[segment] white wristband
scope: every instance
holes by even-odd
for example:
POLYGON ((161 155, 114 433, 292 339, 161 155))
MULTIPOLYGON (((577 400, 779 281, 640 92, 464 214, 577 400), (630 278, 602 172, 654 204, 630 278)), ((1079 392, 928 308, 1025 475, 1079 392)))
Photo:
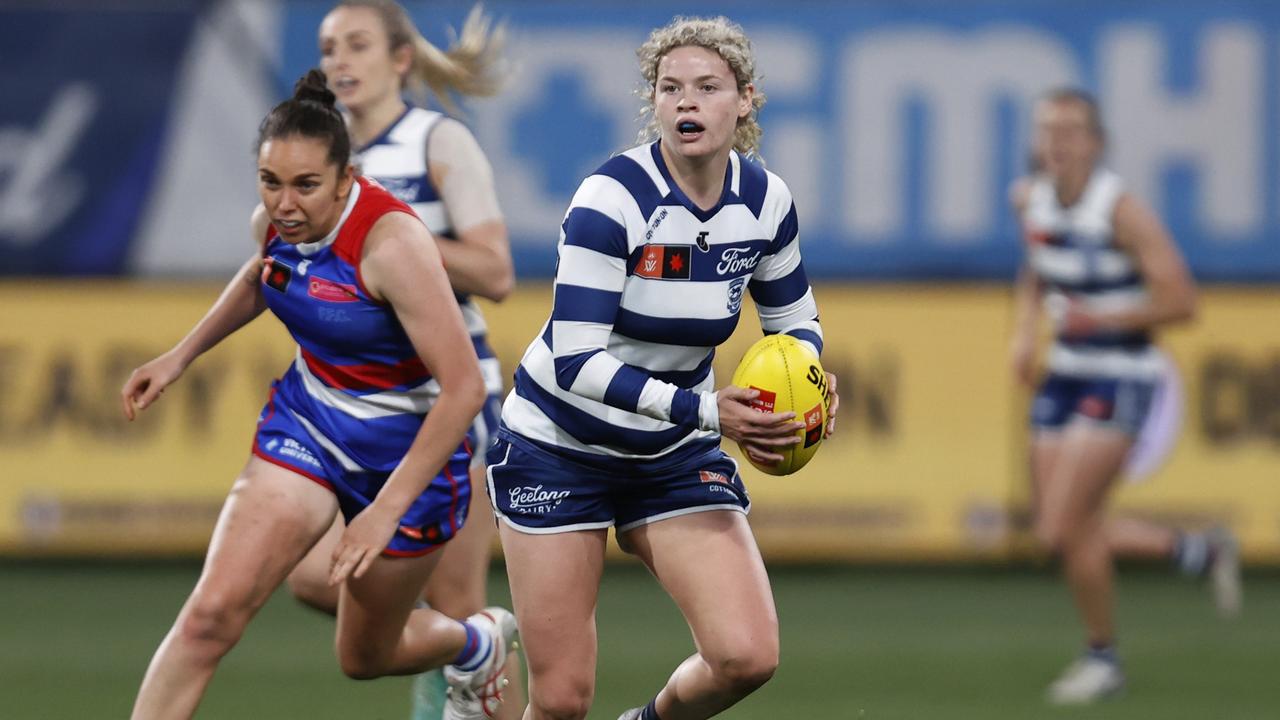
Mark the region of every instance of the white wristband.
POLYGON ((699 425, 702 430, 710 431, 720 433, 720 428, 718 406, 718 396, 716 392, 710 391, 704 391, 700 393, 699 414, 699 425))

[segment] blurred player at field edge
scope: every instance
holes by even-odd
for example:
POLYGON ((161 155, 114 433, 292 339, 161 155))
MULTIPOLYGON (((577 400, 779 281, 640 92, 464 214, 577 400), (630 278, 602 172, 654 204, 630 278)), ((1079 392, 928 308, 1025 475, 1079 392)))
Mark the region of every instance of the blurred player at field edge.
POLYGON ((1168 558, 1187 575, 1211 575, 1219 608, 1225 615, 1237 612, 1240 602, 1238 555, 1234 538, 1224 530, 1181 532, 1134 518, 1109 517, 1105 505, 1139 432, 1149 417, 1159 387, 1164 359, 1152 340, 1155 329, 1192 318, 1195 306, 1195 286, 1179 253, 1160 220, 1125 189, 1117 175, 1099 165, 1106 142, 1099 111, 1091 96, 1074 89, 1051 92, 1034 107, 1034 152, 1039 172, 1014 184, 1012 201, 1023 225, 1027 258, 1016 287, 1017 319, 1011 355, 1014 373, 1021 382, 1033 385, 1038 319, 1043 310, 1054 321, 1055 337, 1031 411, 1031 452, 1035 533, 1040 543, 1062 557, 1065 574, 1086 631, 1087 650, 1048 689, 1049 700, 1061 704, 1090 702, 1123 690, 1125 680, 1117 652, 1113 615, 1113 556, 1168 558))

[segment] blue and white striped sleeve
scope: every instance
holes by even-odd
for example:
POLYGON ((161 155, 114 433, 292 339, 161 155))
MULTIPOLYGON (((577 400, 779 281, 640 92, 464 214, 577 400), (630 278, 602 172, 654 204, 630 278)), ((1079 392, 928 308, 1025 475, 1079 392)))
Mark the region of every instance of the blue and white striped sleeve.
POLYGON ((773 206, 775 214, 781 215, 773 239, 753 274, 748 287, 758 313, 763 331, 766 335, 779 333, 791 335, 807 345, 819 356, 823 348, 823 336, 813 292, 806 275, 799 248, 797 213, 789 193, 776 176, 770 175, 771 186, 781 186, 776 193, 770 192, 766 204, 765 213, 773 206))
POLYGON ((626 228, 628 221, 644 226, 644 221, 625 188, 612 179, 594 174, 581 184, 563 223, 559 257, 556 271, 549 339, 559 388, 622 410, 681 425, 719 431, 715 392, 694 392, 654 378, 645 369, 627 365, 607 351, 627 275, 629 248, 626 228))

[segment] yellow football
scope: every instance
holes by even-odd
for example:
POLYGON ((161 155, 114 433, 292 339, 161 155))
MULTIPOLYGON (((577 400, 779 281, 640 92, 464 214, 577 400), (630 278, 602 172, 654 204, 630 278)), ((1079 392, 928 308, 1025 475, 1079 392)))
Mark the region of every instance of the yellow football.
POLYGON ((763 472, 773 475, 787 475, 797 471, 810 461, 820 447, 827 420, 830 399, 827 379, 817 356, 808 347, 791 336, 778 334, 766 336, 751 346, 745 353, 732 378, 733 385, 759 390, 759 395, 752 403, 755 409, 764 412, 795 412, 797 421, 804 423, 805 428, 797 431, 803 442, 777 451, 785 457, 773 466, 758 464, 743 452, 751 464, 763 472))

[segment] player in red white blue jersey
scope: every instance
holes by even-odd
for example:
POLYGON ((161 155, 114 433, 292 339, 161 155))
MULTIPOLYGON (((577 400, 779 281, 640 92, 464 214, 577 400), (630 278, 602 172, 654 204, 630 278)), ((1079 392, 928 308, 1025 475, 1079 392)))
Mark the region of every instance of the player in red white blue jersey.
MULTIPOLYGON (((414 210, 434 236, 479 361, 488 396, 472 427, 473 451, 470 473, 472 516, 484 520, 468 523, 449 544, 423 590, 423 601, 450 617, 464 619, 485 608, 488 573, 496 531, 484 488, 485 454, 496 432, 503 388, 502 370, 489 342, 486 321, 474 297, 500 302, 513 290, 515 279, 506 226, 496 193, 490 163, 475 138, 461 121, 424 107, 429 93, 446 109, 453 109, 452 96, 493 95, 502 82, 504 29, 493 25, 478 6, 473 8, 450 47, 438 48, 420 34, 406 10, 393 0, 341 0, 325 15, 318 32, 320 63, 338 99, 352 137, 354 161, 363 176, 373 179, 414 210)), ((329 554, 343 532, 341 516, 287 579, 290 590, 302 603, 331 614, 336 610, 337 594, 327 582, 329 554)), ((439 720, 447 699, 447 684, 442 671, 432 671, 416 677, 412 686, 413 720, 439 720)), ((519 683, 507 688, 514 707, 523 705, 519 683)), ((497 714, 501 720, 515 720, 519 708, 497 714)), ((519 660, 513 652, 509 660, 515 668, 519 660)))
MULTIPOLYGON (((360 679, 448 666, 467 680, 460 696, 498 683, 515 627, 511 614, 496 608, 460 623, 430 609, 414 609, 421 587, 439 559, 432 551, 452 537, 467 519, 470 456, 467 429, 483 401, 484 389, 476 358, 430 234, 410 209, 375 183, 354 176, 347 130, 317 69, 298 82, 293 98, 275 107, 262 123, 258 141, 258 184, 263 203, 255 212, 251 228, 261 247, 202 320, 174 349, 135 370, 121 392, 127 418, 148 407, 192 360, 269 308, 298 342, 297 359, 273 386, 260 420, 252 454, 223 507, 200 580, 151 662, 134 707, 134 718, 186 718, 192 715, 221 657, 231 649, 256 611, 341 512, 348 525, 332 554, 330 582, 340 586, 336 649, 343 672, 360 679)), ((448 718, 469 716, 460 706, 448 718)))
MULTIPOLYGON (((265 305, 288 329, 298 345, 297 359, 280 380, 273 383, 271 398, 262 416, 253 451, 259 458, 295 471, 335 491, 346 516, 353 516, 368 505, 409 448, 441 390, 384 300, 373 298, 363 285, 358 268, 368 229, 389 212, 405 213, 405 205, 365 178, 356 178, 348 198, 349 209, 330 233, 315 243, 290 243, 272 226, 268 229, 263 258, 262 280, 265 305)), ((394 555, 426 554, 453 536, 465 521, 469 494, 464 475, 472 452, 466 440, 454 452, 442 473, 410 507, 423 518, 406 518, 384 552, 394 555)))
POLYGON ((609 526, 614 528, 621 546, 641 558, 680 607, 698 647, 645 707, 628 711, 627 718, 709 718, 732 705, 768 680, 778 661, 777 619, 765 570, 745 516, 749 501, 735 462, 720 449, 721 436, 738 441, 761 462, 781 460, 778 450, 800 440, 794 413, 760 413, 749 407, 758 391, 729 386, 717 391, 710 364, 716 347, 731 337, 747 291, 752 294, 765 332, 791 334, 819 354, 823 344, 816 303, 800 258, 797 216, 787 185, 751 159, 759 140, 754 62, 746 34, 728 19, 678 19, 653 33, 639 52, 655 119, 656 139, 610 159, 581 184, 563 221, 551 317, 525 353, 509 395, 489 469, 489 482, 530 670, 530 706, 525 718, 583 718, 591 707, 596 657, 595 605, 609 526))

